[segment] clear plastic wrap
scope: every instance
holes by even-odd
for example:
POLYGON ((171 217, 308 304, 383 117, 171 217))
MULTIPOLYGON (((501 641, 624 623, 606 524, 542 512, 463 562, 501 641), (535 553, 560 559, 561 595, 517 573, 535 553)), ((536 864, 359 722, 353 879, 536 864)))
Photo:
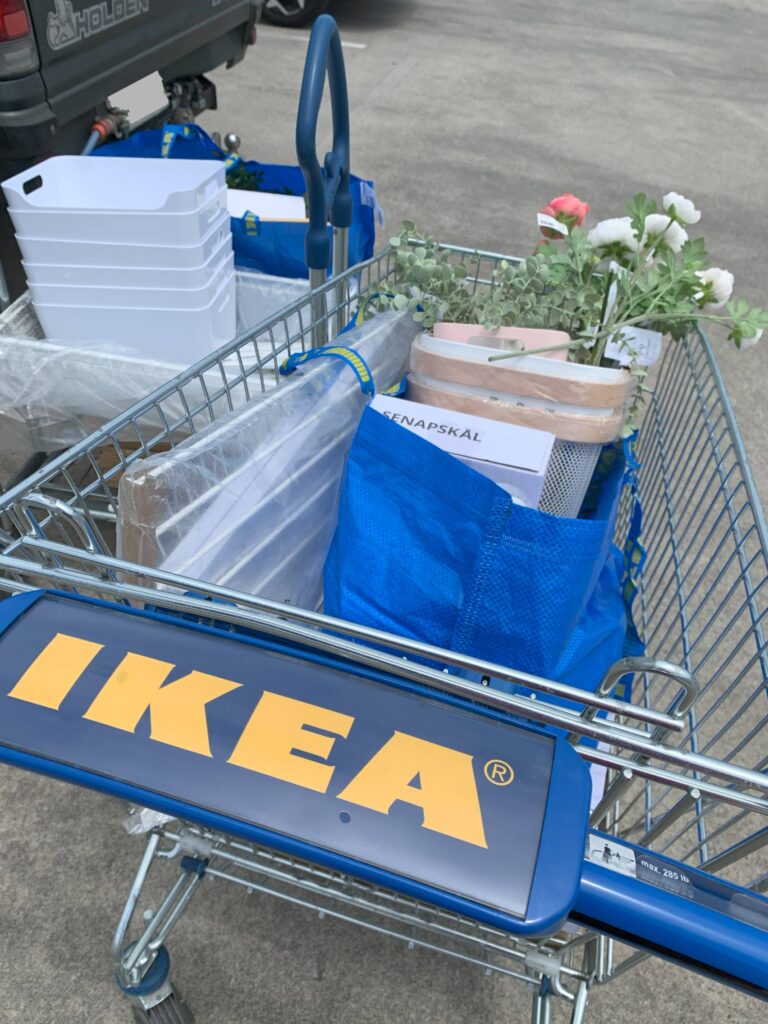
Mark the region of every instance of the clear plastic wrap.
POLYGON ((142 835, 156 828, 175 820, 173 816, 144 807, 136 805, 129 805, 128 814, 123 821, 123 826, 126 832, 131 835, 142 835))
MULTIPOLYGON (((66 347, 46 340, 26 293, 0 316, 0 451, 10 453, 52 452, 71 446, 186 368, 178 364, 151 361, 137 351, 109 342, 66 347)), ((253 273, 237 273, 237 331, 239 335, 307 294, 307 281, 271 277, 253 273)), ((277 347, 286 339, 286 325, 279 325, 273 333, 277 347)), ((301 330, 298 317, 288 318, 287 331, 294 336, 301 330)), ((265 372, 266 387, 275 383, 265 372)))
MULTIPOLYGON (((290 381, 227 414, 170 452, 136 462, 122 477, 119 488, 118 553, 121 558, 303 607, 318 608, 322 601, 322 570, 337 518, 338 494, 346 455, 367 400, 352 369, 337 359, 321 359, 305 364, 290 381)), ((358 352, 369 366, 378 391, 400 380, 407 367, 411 344, 419 329, 408 313, 383 313, 344 335, 338 342, 358 352)))

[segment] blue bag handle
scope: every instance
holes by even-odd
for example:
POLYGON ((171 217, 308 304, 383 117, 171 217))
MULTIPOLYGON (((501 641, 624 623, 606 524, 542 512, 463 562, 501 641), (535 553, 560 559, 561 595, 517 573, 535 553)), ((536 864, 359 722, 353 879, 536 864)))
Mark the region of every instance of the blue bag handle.
POLYGON ((375 396, 375 389, 373 377, 369 367, 364 358, 355 350, 344 346, 334 345, 328 345, 294 354, 285 359, 278 370, 282 376, 290 376, 298 368, 307 362, 326 357, 340 359, 354 371, 363 394, 369 397, 375 396))
POLYGON ((170 157, 174 144, 179 137, 194 138, 209 147, 211 151, 211 159, 220 158, 225 160, 227 168, 236 163, 241 162, 240 158, 227 153, 217 145, 201 126, 193 124, 165 124, 162 131, 161 150, 161 157, 166 158, 170 157))
POLYGON ((352 225, 353 212, 350 185, 350 142, 348 94, 341 40, 336 22, 332 16, 323 13, 314 23, 307 53, 296 124, 296 146, 298 161, 305 178, 309 212, 309 224, 305 244, 306 261, 308 268, 325 271, 330 263, 330 240, 327 229, 330 208, 330 223, 337 228, 348 228, 352 225), (316 132, 326 76, 329 80, 332 105, 333 131, 333 148, 325 157, 324 168, 320 166, 317 155, 316 132))

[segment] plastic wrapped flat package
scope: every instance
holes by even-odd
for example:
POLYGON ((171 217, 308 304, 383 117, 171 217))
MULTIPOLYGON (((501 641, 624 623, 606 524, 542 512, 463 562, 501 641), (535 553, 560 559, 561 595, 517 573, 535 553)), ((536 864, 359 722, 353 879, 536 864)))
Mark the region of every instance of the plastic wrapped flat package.
MULTIPOLYGON (((0 451, 24 454, 56 451, 74 444, 182 371, 186 366, 147 359, 132 349, 108 342, 65 347, 46 340, 26 293, 0 316, 0 451)), ((237 275, 237 332, 238 336, 308 294, 308 282, 239 271, 237 275)), ((274 329, 272 337, 277 348, 301 334, 300 316, 294 315, 274 329)), ((264 369, 264 386, 274 386, 276 365, 264 369)), ((272 341, 259 342, 259 359, 272 354, 272 341)), ((221 372, 214 370, 211 377, 221 382, 221 372)), ((236 358, 232 360, 233 375, 239 371, 236 358)), ((184 411, 178 402, 178 416, 184 411)))
MULTIPOLYGON (((337 359, 317 359, 306 364, 277 389, 265 393, 224 416, 171 451, 132 464, 119 484, 118 552, 120 558, 313 610, 321 606, 323 565, 336 524, 340 483, 347 453, 368 400, 350 366, 337 359)), ((377 391, 386 389, 401 379, 408 365, 410 346, 419 329, 408 313, 387 312, 345 333, 336 343, 354 349, 369 365, 377 391)))

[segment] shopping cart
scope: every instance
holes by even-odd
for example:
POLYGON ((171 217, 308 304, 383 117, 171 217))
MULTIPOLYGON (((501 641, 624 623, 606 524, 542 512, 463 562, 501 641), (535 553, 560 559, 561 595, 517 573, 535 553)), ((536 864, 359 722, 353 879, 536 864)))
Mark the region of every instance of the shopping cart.
MULTIPOLYGON (((699 331, 668 347, 639 437, 637 483, 644 510, 646 562, 634 608, 649 657, 616 663, 594 694, 353 624, 121 560, 114 555, 119 479, 135 461, 177 444, 265 390, 267 377, 291 353, 308 350, 384 289, 395 267, 388 249, 333 279, 140 401, 1 498, 0 588, 16 596, 0 604, 4 683, 0 697, 0 759, 130 800, 127 831, 146 835, 146 845, 111 948, 116 979, 140 1021, 189 1021, 192 1016, 169 980, 168 938, 200 885, 214 879, 273 896, 525 982, 533 988, 533 1021, 545 1024, 560 1005, 574 1024, 584 1018, 590 987, 618 977, 652 955, 663 956, 765 999, 768 995, 768 885, 765 848, 768 843, 768 652, 763 634, 768 576, 767 532, 735 421, 708 341, 699 331), (386 746, 359 741, 352 718, 372 737, 421 731, 453 767, 449 806, 377 805, 370 771, 386 746), (153 739, 119 700, 119 676, 160 686, 175 664, 196 677, 198 714, 181 729, 174 704, 152 721, 153 739), (253 768, 249 711, 228 694, 268 677, 271 735, 289 736, 270 763, 253 768), (166 896, 152 913, 139 913, 149 870, 174 872, 166 896), (604 793, 589 814, 587 766, 608 771, 604 793), (615 697, 616 683, 632 674, 631 702, 615 697), (495 682, 519 683, 530 696, 497 690, 495 682), (260 784, 245 787, 239 774, 249 763, 260 784), (311 755, 294 764, 295 748, 311 755), (363 302, 349 296, 354 280, 363 302)), ((487 289, 502 255, 478 252, 470 288, 487 289)), ((465 259, 474 250, 444 245, 451 257, 465 259)), ((628 528, 628 503, 618 529, 620 544, 628 528)))
MULTIPOLYGON (((479 708, 511 712, 506 729, 533 722, 555 729, 559 752, 608 769, 608 787, 591 815, 586 848, 577 815, 566 827, 566 808, 545 810, 540 858, 550 821, 555 823, 562 862, 547 875, 556 906, 537 903, 539 919, 493 910, 466 895, 466 885, 435 884, 428 865, 411 861, 397 872, 373 850, 351 856, 334 840, 292 835, 266 811, 256 823, 244 812, 173 788, 172 772, 153 785, 127 771, 90 765, 46 748, 37 719, 29 736, 3 728, 1 758, 131 799, 130 832, 148 831, 148 841, 112 948, 116 975, 140 1019, 188 1020, 168 980, 165 942, 203 879, 220 879, 306 906, 534 984, 534 1021, 549 1021, 553 1004, 568 1004, 571 1021, 582 1020, 590 985, 615 978, 655 952, 764 997, 768 992, 768 903, 765 899, 768 792, 766 736, 768 666, 763 628, 768 561, 764 524, 738 432, 709 344, 700 332, 669 348, 640 434, 638 484, 644 507, 647 558, 636 607, 649 658, 614 666, 595 695, 344 622, 121 561, 113 556, 118 482, 126 467, 208 424, 263 389, 265 371, 288 352, 311 347, 313 335, 331 317, 349 318, 354 307, 337 280, 331 282, 160 389, 30 478, 0 503, 6 525, 0 562, 0 587, 20 595, 2 605, 9 640, 17 629, 14 659, 29 662, 46 634, 29 630, 33 609, 57 602, 51 626, 60 632, 86 612, 129 621, 139 650, 146 622, 135 609, 148 609, 165 631, 164 659, 196 624, 217 647, 218 672, 226 677, 232 648, 252 642, 347 674, 351 694, 363 676, 409 684, 397 697, 406 704, 422 695, 450 695, 487 726, 479 708), (177 864, 179 873, 155 914, 130 933, 150 866, 159 860, 177 864), (635 672, 632 705, 610 696, 619 676, 635 672), (424 665, 424 659, 483 676, 483 686, 424 665), (510 696, 493 688, 495 680, 519 682, 539 697, 510 696), (116 603, 108 606, 43 595, 37 587, 116 603), (578 839, 578 881, 567 864, 569 837, 578 839), (582 713, 546 702, 549 696, 578 698, 582 713), (19 603, 33 602, 14 627, 19 603), (627 957, 614 938, 637 948, 627 957), (96 452, 111 450, 109 470, 96 452), (265 355, 278 334, 288 340, 265 355)), ((364 295, 382 289, 395 264, 387 250, 345 276, 359 278, 364 295)), ((517 878, 534 903, 541 900, 541 858, 517 878)), ((472 287, 487 288, 500 255, 480 253, 472 287)), ((572 810, 584 800, 578 767, 565 758, 572 810)), ((60 736, 67 736, 68 719, 51 710, 60 736)), ((105 643, 114 627, 84 633, 105 643)), ((401 822, 397 844, 408 847, 401 822)), ((469 250, 444 247, 462 259, 469 250)))

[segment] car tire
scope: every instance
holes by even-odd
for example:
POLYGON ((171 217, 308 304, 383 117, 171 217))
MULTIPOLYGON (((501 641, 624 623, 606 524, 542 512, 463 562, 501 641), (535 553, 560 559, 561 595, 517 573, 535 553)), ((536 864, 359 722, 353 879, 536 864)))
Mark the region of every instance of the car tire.
POLYGON ((319 15, 325 11, 329 4, 329 0, 305 0, 303 8, 299 0, 267 0, 263 10, 263 20, 275 25, 290 27, 297 27, 302 26, 313 20, 319 15))

